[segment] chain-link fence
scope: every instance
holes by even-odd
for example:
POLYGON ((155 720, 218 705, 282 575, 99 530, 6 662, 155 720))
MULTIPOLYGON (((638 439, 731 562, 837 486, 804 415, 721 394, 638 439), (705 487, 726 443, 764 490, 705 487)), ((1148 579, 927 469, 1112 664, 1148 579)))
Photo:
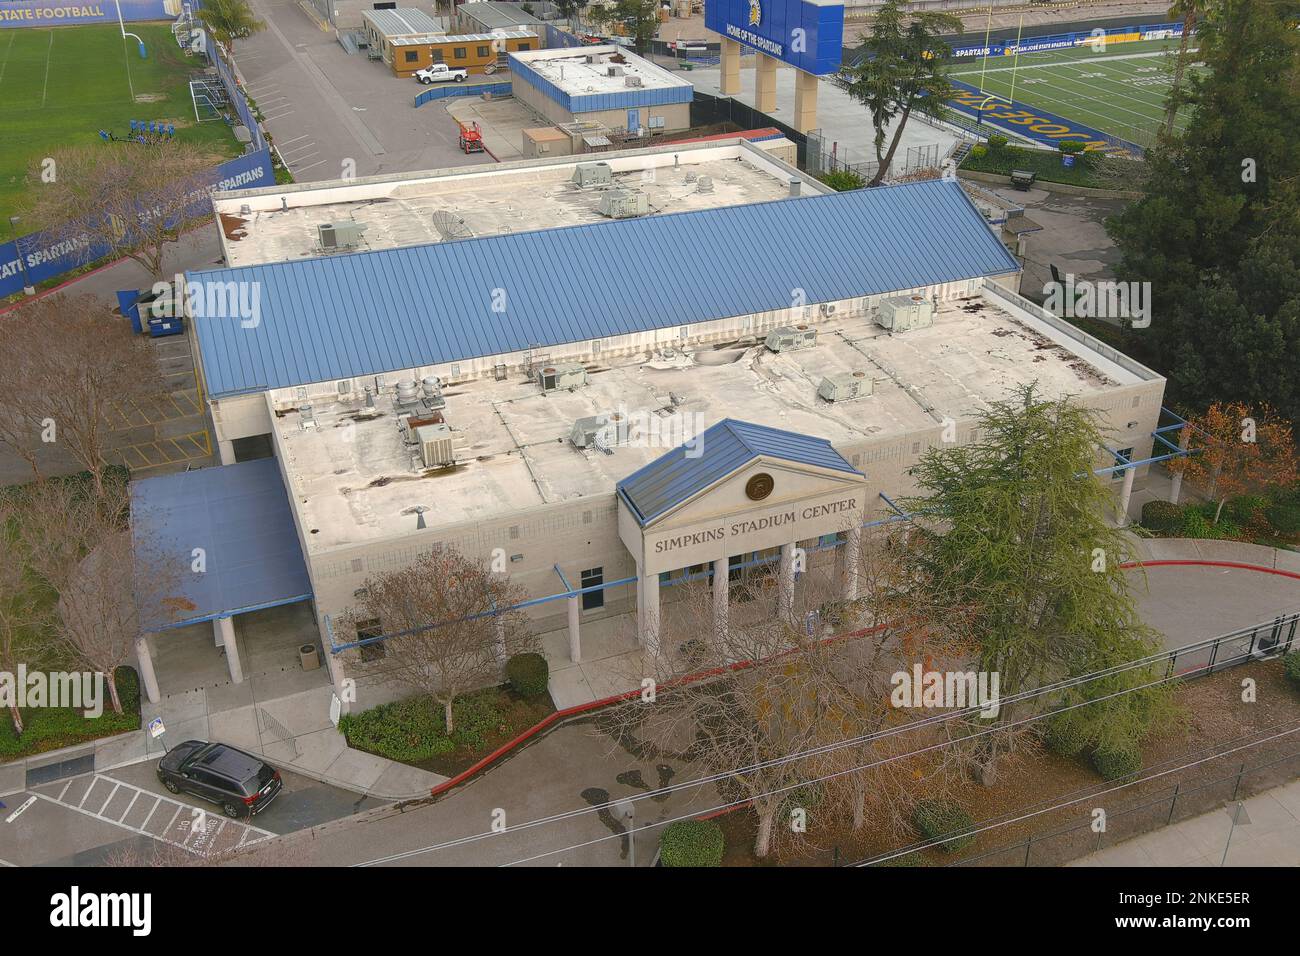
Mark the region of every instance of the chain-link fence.
MULTIPOLYGON (((807 172, 818 177, 833 172, 848 172, 869 183, 875 176, 880 164, 872 156, 828 140, 821 130, 811 130, 807 136, 807 172)), ((939 170, 944 156, 939 142, 907 147, 895 155, 887 178, 891 180, 902 179, 927 170, 939 170)))

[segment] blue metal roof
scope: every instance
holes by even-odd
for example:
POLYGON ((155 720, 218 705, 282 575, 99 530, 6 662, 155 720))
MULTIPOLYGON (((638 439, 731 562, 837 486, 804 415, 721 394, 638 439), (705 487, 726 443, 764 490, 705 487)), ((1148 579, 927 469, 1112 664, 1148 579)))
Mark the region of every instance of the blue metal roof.
POLYGON ((311 587, 280 472, 274 459, 258 460, 133 481, 131 515, 133 537, 137 547, 174 563, 181 573, 166 607, 141 609, 145 630, 155 631, 256 609, 301 601, 311 597, 311 587), (195 548, 202 548, 206 567, 199 573, 194 572, 195 548))
POLYGON ((700 451, 692 457, 691 446, 685 445, 675 448, 618 483, 617 492, 643 527, 698 492, 761 456, 815 466, 860 476, 861 472, 854 468, 825 439, 726 418, 697 435, 694 445, 700 451))
POLYGON ((260 317, 254 328, 234 317, 206 316, 194 320, 208 391, 215 396, 349 378, 788 308, 797 289, 813 304, 1016 271, 1020 268, 955 181, 933 181, 321 258, 190 273, 189 282, 258 282, 260 317), (504 291, 505 311, 493 311, 504 291))

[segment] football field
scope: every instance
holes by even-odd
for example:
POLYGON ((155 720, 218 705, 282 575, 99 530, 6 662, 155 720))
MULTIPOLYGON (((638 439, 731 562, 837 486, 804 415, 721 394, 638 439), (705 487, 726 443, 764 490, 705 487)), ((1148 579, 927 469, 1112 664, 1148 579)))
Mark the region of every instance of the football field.
POLYGON ((6 220, 30 186, 27 175, 56 147, 74 144, 98 144, 100 128, 125 136, 131 119, 164 121, 177 125, 176 139, 206 147, 222 160, 242 153, 225 121, 196 123, 187 84, 192 72, 204 65, 200 56, 185 57, 166 24, 135 23, 128 28, 144 39, 149 57, 140 59, 135 40, 124 40, 117 25, 96 25, 50 28, 16 28, 0 31, 0 165, 0 210, 6 220))
MULTIPOLYGON (((1172 81, 1173 57, 1180 41, 1172 39, 1107 44, 1101 52, 1087 45, 1072 48, 1028 53, 1016 57, 998 56, 958 62, 951 71, 952 77, 985 92, 1056 114, 1144 147, 1151 145, 1164 117, 1164 102, 1172 81)), ((1174 122, 1181 129, 1189 114, 1185 109, 1174 122)), ((1196 49, 1194 36, 1189 49, 1196 49)), ((1189 64, 1188 73, 1198 68, 1189 64)))

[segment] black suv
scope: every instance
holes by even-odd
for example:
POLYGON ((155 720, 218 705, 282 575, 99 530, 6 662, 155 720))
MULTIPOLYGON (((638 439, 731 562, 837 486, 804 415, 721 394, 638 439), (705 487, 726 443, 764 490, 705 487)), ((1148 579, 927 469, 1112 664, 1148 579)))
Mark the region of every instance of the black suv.
POLYGON ((233 818, 254 815, 268 806, 283 787, 279 771, 252 755, 224 744, 188 740, 169 750, 159 763, 158 776, 163 785, 172 793, 188 792, 220 805, 226 816, 233 818))

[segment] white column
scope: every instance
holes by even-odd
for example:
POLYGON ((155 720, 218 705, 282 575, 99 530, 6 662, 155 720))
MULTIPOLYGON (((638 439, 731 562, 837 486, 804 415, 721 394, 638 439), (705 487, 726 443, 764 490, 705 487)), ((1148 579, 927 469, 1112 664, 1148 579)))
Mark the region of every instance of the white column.
POLYGON ((218 441, 218 452, 220 464, 224 466, 236 463, 236 455, 233 446, 233 441, 218 441))
POLYGON ((725 639, 728 633, 729 623, 728 619, 729 611, 729 559, 725 556, 713 561, 713 617, 715 632, 720 639, 725 639))
POLYGON ((575 595, 567 598, 569 651, 572 662, 576 664, 581 662, 580 617, 580 597, 575 595))
POLYGON ((236 642, 233 618, 229 617, 222 617, 214 620, 214 627, 226 653, 228 666, 232 683, 242 683, 243 679, 242 669, 236 642))
POLYGON ((651 657, 657 657, 659 651, 660 613, 659 578, 657 572, 641 576, 641 591, 644 601, 644 611, 642 617, 641 643, 651 657))
POLYGON ((778 589, 777 612, 779 617, 784 620, 789 621, 793 612, 795 575, 794 558, 798 543, 792 542, 781 546, 778 570, 778 589))
POLYGON ((146 633, 141 633, 135 637, 135 649, 139 665, 139 670, 142 684, 149 702, 156 703, 160 700, 159 688, 146 633))
POLYGON ((861 525, 855 522, 855 526, 847 531, 845 543, 842 548, 843 556, 843 600, 851 602, 857 600, 859 591, 859 579, 862 530, 861 525))
POLYGON ((1120 495, 1119 508, 1119 526, 1123 527, 1129 524, 1128 512, 1134 480, 1135 469, 1130 467, 1125 471, 1120 495))

